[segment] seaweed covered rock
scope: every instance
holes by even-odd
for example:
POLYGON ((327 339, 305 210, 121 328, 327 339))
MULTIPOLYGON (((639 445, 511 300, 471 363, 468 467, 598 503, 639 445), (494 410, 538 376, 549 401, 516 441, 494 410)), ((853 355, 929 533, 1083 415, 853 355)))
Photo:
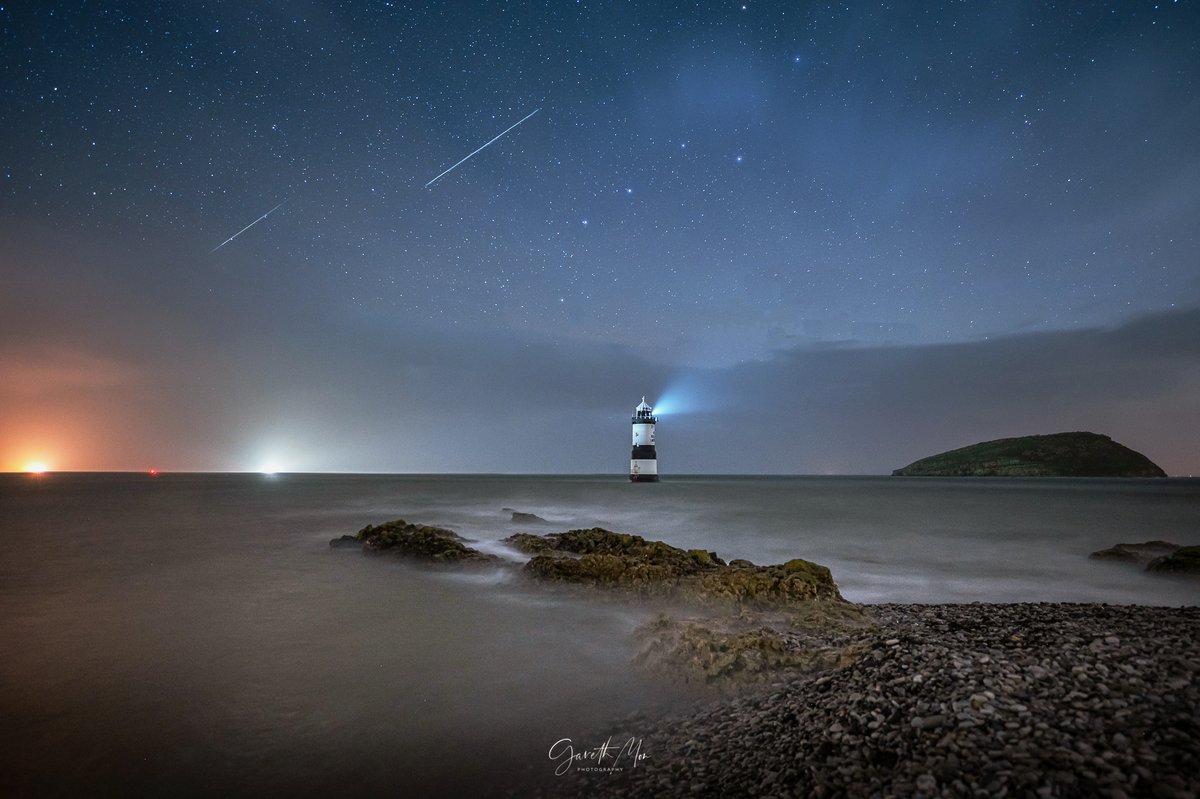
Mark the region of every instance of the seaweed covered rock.
POLYGON ((407 522, 401 518, 378 525, 368 525, 358 532, 356 538, 361 542, 364 552, 372 554, 391 554, 434 563, 490 562, 500 561, 497 556, 481 552, 466 545, 466 540, 449 529, 407 522))
POLYGON ((702 598, 730 599, 739 601, 788 603, 793 601, 832 598, 841 599, 828 567, 800 559, 793 559, 782 565, 731 567, 704 574, 686 587, 702 598))
POLYGON ((1166 574, 1174 574, 1200 576, 1200 546, 1186 546, 1177 549, 1171 553, 1152 560, 1147 566, 1147 571, 1166 574))
POLYGON ((590 528, 543 536, 519 534, 506 539, 506 543, 523 552, 534 555, 525 567, 527 573, 540 580, 623 590, 635 594, 660 595, 703 600, 728 600, 753 604, 778 604, 804 600, 829 599, 843 601, 827 567, 799 559, 776 565, 757 566, 743 559, 727 565, 716 553, 700 549, 684 550, 662 542, 596 528, 590 528))
POLYGON ((684 566, 694 559, 689 553, 699 553, 696 563, 700 565, 726 565, 713 553, 700 550, 683 550, 660 541, 650 540, 631 534, 617 533, 596 527, 585 529, 579 529, 542 536, 519 534, 512 536, 504 541, 523 551, 532 554, 551 551, 581 555, 594 554, 608 554, 639 559, 646 562, 664 565, 674 564, 684 566))
POLYGON ((526 533, 518 533, 504 539, 504 543, 525 554, 533 555, 554 552, 554 546, 547 536, 542 536, 526 533))

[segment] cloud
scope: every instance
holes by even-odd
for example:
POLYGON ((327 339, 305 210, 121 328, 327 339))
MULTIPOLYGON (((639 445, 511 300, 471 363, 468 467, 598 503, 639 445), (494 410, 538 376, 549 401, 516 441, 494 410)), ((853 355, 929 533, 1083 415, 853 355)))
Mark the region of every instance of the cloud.
MULTIPOLYGON (((630 412, 642 396, 669 401, 658 433, 663 473, 883 473, 934 452, 996 437, 1092 429, 1140 450, 1174 474, 1200 473, 1200 428, 1194 422, 1200 389, 1200 308, 1145 316, 1113 328, 1028 332, 980 341, 943 345, 820 344, 780 335, 752 361, 700 365, 652 337, 628 347, 573 336, 569 323, 531 333, 391 316, 294 313, 295 297, 228 290, 197 310, 186 312, 188 291, 160 286, 149 263, 95 257, 84 288, 31 271, 12 274, 26 284, 19 296, 1 304, 0 409, 6 439, 52 436, 74 468, 254 469, 278 452, 287 456, 281 468, 354 471, 623 472, 628 457, 630 412), (145 276, 137 293, 117 291, 127 272, 145 276), (62 298, 68 290, 87 297, 79 314, 62 298), (101 271, 109 263, 120 264, 120 275, 101 271)), ((219 274, 197 272, 197 278, 227 289, 219 274)))
POLYGON ((1143 317, 1117 328, 1035 333, 954 345, 879 348, 795 349, 767 363, 744 365, 716 374, 706 389, 722 410, 704 422, 712 453, 736 451, 760 454, 736 465, 754 470, 790 472, 884 472, 934 452, 997 437, 1086 429, 1108 434, 1142 451, 1175 473, 1195 473, 1200 440, 1193 418, 1200 387, 1200 309, 1143 317))
MULTIPOLYGON (((660 457, 667 472, 884 473, 930 453, 991 438, 1082 429, 1105 433, 1143 452, 1174 473, 1197 472, 1200 437, 1192 420, 1200 383, 1200 309, 1140 318, 1118 328, 1033 333, 986 341, 940 346, 829 348, 799 348, 777 353, 773 359, 717 369, 666 368, 629 349, 579 342, 487 337, 461 332, 421 340, 420 346, 367 347, 349 362, 336 341, 323 356, 309 351, 295 365, 308 364, 303 379, 310 405, 281 413, 279 424, 302 435, 324 429, 326 467, 416 470, 593 472, 620 471, 626 456, 629 412, 644 393, 653 401, 664 398, 675 408, 660 421, 660 457)), ((294 400, 302 388, 288 364, 278 363, 275 390, 294 400)))

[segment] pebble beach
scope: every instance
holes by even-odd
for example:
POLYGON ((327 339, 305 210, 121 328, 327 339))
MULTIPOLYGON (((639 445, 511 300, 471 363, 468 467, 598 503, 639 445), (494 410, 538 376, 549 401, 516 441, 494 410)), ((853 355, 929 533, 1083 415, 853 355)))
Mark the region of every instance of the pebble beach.
POLYGON ((625 719, 627 733, 639 739, 648 757, 619 771, 567 773, 545 787, 549 795, 861 797, 918 796, 1111 797, 1141 796, 1183 799, 1200 794, 1200 609, 1090 604, 1004 604, 871 605, 880 627, 860 639, 861 656, 844 668, 775 682, 665 717, 625 719))

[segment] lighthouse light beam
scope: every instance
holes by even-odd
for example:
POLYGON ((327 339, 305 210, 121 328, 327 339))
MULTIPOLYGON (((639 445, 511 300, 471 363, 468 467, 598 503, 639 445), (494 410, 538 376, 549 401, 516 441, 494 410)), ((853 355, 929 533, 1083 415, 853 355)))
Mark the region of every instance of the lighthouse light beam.
POLYGON ((656 417, 681 414, 690 411, 691 404, 678 392, 674 392, 668 391, 661 396, 653 406, 654 413, 656 417))

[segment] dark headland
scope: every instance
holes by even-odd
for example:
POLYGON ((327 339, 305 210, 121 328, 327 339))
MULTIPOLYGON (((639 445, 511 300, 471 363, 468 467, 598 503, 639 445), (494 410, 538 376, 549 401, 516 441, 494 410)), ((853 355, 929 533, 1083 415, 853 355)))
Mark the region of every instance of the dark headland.
POLYGON ((892 472, 893 476, 935 476, 942 477, 965 476, 1050 477, 1166 477, 1165 472, 1147 457, 1113 440, 1108 436, 1089 432, 1068 432, 1052 434, 1015 437, 984 442, 923 458, 892 472))

